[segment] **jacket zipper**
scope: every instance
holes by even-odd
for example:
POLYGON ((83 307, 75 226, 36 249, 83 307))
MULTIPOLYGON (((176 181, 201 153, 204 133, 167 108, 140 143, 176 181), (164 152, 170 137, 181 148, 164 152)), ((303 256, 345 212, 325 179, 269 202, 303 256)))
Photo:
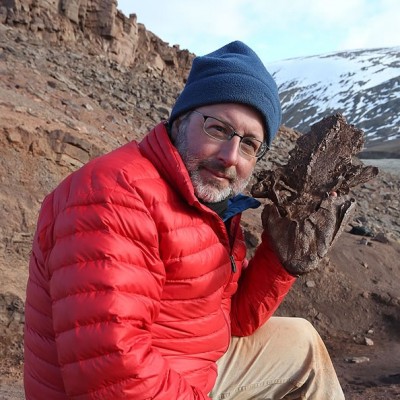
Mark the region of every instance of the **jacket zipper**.
POLYGON ((231 268, 233 273, 235 273, 237 271, 237 267, 233 256, 234 255, 230 254, 231 268))
POLYGON ((237 220, 232 220, 231 223, 232 221, 235 225, 233 227, 234 232, 227 232, 228 234, 230 246, 230 253, 229 255, 231 263, 231 267, 232 273, 236 273, 237 272, 237 268, 236 263, 234 259, 233 252, 235 241, 239 227, 239 224, 237 220))

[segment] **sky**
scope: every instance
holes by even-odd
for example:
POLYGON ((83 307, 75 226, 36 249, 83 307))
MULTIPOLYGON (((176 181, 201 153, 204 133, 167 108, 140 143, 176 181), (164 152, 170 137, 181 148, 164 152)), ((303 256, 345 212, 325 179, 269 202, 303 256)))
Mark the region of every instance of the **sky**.
POLYGON ((181 49, 186 49, 197 55, 206 54, 234 40, 241 40, 256 51, 265 64, 292 58, 330 53, 345 50, 400 46, 400 30, 399 26, 400 0, 220 0, 118 0, 118 8, 127 16, 132 13, 137 14, 137 21, 170 45, 178 44, 181 49))

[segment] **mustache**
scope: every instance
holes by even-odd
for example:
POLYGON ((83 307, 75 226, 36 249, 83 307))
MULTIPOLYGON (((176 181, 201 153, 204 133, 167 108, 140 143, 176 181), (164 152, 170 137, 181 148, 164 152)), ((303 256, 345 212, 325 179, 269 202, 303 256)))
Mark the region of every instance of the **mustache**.
POLYGON ((237 178, 236 168, 232 167, 226 168, 222 163, 217 160, 209 159, 211 160, 206 160, 202 159, 204 160, 198 160, 198 167, 199 169, 206 168, 206 169, 214 171, 222 175, 227 179, 231 181, 235 181, 237 178))

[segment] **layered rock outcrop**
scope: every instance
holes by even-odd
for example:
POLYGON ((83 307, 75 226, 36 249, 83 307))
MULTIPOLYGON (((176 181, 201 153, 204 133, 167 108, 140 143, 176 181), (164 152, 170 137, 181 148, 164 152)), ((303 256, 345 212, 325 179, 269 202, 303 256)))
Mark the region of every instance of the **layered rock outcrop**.
POLYGON ((173 76, 186 76, 193 57, 187 50, 182 50, 176 45, 171 47, 149 31, 141 24, 137 22, 136 13, 127 17, 117 9, 117 0, 0 0, 0 23, 28 30, 31 34, 48 42, 67 46, 73 44, 80 44, 90 47, 92 52, 96 54, 105 54, 113 61, 122 66, 129 67, 139 64, 149 66, 161 74, 169 74, 173 76))

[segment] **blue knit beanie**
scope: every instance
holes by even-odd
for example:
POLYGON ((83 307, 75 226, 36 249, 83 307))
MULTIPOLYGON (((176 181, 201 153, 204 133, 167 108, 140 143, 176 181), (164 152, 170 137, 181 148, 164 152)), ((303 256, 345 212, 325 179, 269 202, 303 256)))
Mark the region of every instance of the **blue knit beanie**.
POLYGON ((171 111, 170 124, 180 115, 201 106, 220 103, 239 103, 251 106, 258 110, 263 117, 267 135, 266 141, 269 146, 278 131, 281 121, 281 109, 277 86, 275 82, 255 52, 242 42, 234 41, 211 53, 195 58, 185 86, 171 111))

